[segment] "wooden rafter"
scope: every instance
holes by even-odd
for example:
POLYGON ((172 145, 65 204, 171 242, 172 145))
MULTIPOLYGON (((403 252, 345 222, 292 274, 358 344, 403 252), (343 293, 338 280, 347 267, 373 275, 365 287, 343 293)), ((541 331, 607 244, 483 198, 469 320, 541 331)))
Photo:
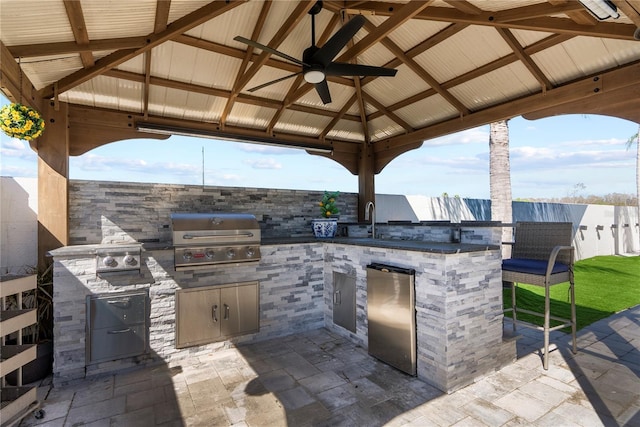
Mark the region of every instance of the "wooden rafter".
POLYGON ((429 1, 410 2, 406 4, 393 14, 379 26, 377 27, 376 31, 370 33, 355 44, 342 55, 338 57, 336 61, 341 62, 346 62, 354 58, 366 50, 370 47, 386 37, 394 30, 429 6, 434 0, 427 0, 429 1))
MULTIPOLYGON (((278 32, 275 34, 267 45, 267 46, 276 50, 290 33, 291 31, 307 13, 315 3, 314 1, 304 1, 299 3, 295 9, 285 22, 282 25, 278 32)), ((271 55, 271 53, 263 51, 249 69, 245 73, 238 84, 239 88, 243 88, 267 61, 271 55)))
MULTIPOLYGON (((172 41, 223 55, 241 59, 246 55, 244 50, 234 48, 217 43, 185 35, 181 35, 172 40, 172 41)), ((299 65, 269 57, 264 65, 293 73, 300 70, 299 65)), ((353 87, 353 83, 351 79, 338 76, 330 76, 327 80, 334 82, 353 87)), ((258 61, 259 55, 254 52, 251 56, 250 61, 254 62, 258 61)))
MULTIPOLYGON (((448 89, 472 80, 481 76, 510 64, 518 60, 516 54, 512 53, 461 75, 443 83, 441 87, 448 89)), ((524 52, 529 56, 548 48, 554 46, 572 38, 574 36, 562 34, 563 35, 554 35, 550 36, 524 48, 524 52)), ((391 111, 395 111, 434 95, 435 91, 432 88, 414 95, 387 107, 391 111)), ((378 113, 373 113, 370 119, 376 118, 378 113)))
POLYGON ((518 58, 546 91, 552 88, 552 84, 543 72, 531 58, 530 56, 526 54, 524 50, 510 30, 502 28, 496 28, 496 30, 508 44, 518 58))
POLYGON ((546 92, 542 92, 527 96, 473 113, 464 118, 454 118, 417 130, 413 133, 394 137, 379 142, 379 146, 384 147, 385 143, 397 147, 423 140, 456 132, 524 114, 531 111, 546 109, 559 105, 600 96, 602 94, 640 84, 640 61, 639 61, 611 71, 591 76, 572 83, 563 85, 546 92))
POLYGON ((37 95, 33 84, 29 78, 23 74, 18 63, 13 59, 12 54, 0 39, 0 90, 13 102, 19 102, 37 110, 42 110, 43 104, 42 98, 37 95))
MULTIPOLYGON (((387 108, 380 102, 371 95, 367 94, 364 90, 362 92, 364 100, 374 106, 379 112, 388 117, 396 123, 403 127, 407 132, 411 132, 415 130, 412 126, 405 121, 392 111, 387 108)), ((372 119, 370 115, 369 120, 372 119)))
MULTIPOLYGON (((387 37, 383 38, 380 42, 395 55, 395 57, 409 68, 425 82, 439 94, 459 111, 461 115, 465 115, 469 113, 468 108, 441 86, 440 83, 415 61, 404 53, 400 47, 387 37)), ((368 23, 364 26, 373 31, 374 29, 372 24, 368 23)))
MULTIPOLYGON (((56 82, 57 86, 59 92, 64 92, 89 80, 101 74, 165 42, 166 41, 234 8, 243 3, 243 1, 237 0, 238 1, 220 2, 212 2, 172 23, 170 27, 158 34, 152 33, 147 36, 148 41, 146 45, 140 48, 134 49, 125 49, 117 51, 97 61, 94 66, 80 70, 56 82)), ((40 91, 40 96, 46 99, 53 96, 55 83, 47 86, 40 91)))
MULTIPOLYGON (((570 11, 566 12, 567 16, 575 22, 575 23, 583 25, 594 25, 599 21, 585 10, 577 10, 575 11, 570 11)), ((567 0, 547 0, 550 4, 556 6, 561 5, 565 5, 570 2, 567 0)))
POLYGON ((460 11, 466 14, 475 15, 479 15, 482 13, 481 9, 465 0, 445 0, 446 3, 460 11))
MULTIPOLYGON (((227 90, 192 84, 151 76, 150 80, 150 84, 154 86, 176 89, 188 92, 198 93, 227 99, 231 92, 227 90)), ((240 93, 235 101, 245 104, 274 109, 276 109, 281 105, 281 101, 240 93)), ((104 73, 105 76, 143 83, 145 78, 144 75, 118 70, 110 70, 104 73)), ((296 104, 293 104, 288 108, 294 111, 298 111, 321 116, 333 117, 335 113, 325 109, 296 104)), ((344 119, 354 121, 359 121, 358 116, 346 115, 344 119)))
MULTIPOLYGON (((87 32, 81 5, 80 1, 64 0, 64 5, 76 43, 81 46, 86 46, 89 42, 89 37, 87 32)), ((94 65, 94 61, 93 54, 89 51, 83 51, 80 52, 80 57, 84 67, 87 68, 94 65)))
POLYGON ((354 77, 354 81, 356 86, 356 99, 360 113, 360 121, 362 129, 363 135, 363 143, 370 144, 371 140, 368 127, 368 123, 366 113, 366 109, 364 101, 359 77, 354 77))
MULTIPOLYGON (((145 75, 143 91, 143 115, 145 119, 149 117, 149 105, 151 72, 152 50, 144 51, 144 77, 145 75)), ((157 0, 154 23, 154 33, 159 33, 166 30, 167 26, 171 2, 170 0, 157 0)))
MULTIPOLYGON (((432 36, 405 52, 404 55, 409 58, 414 58, 427 50, 435 46, 441 42, 458 33, 468 26, 465 24, 453 24, 432 36)), ((398 58, 395 58, 383 65, 384 67, 395 68, 402 64, 402 60, 398 58)), ((364 86, 379 77, 367 77, 363 79, 364 86)))
POLYGON ((97 40, 91 40, 87 45, 80 45, 75 42, 63 42, 43 43, 27 45, 15 45, 8 47, 13 56, 25 58, 57 55, 74 54, 79 54, 84 52, 108 51, 140 48, 146 44, 146 37, 132 37, 97 40))
POLYGON ((635 24, 637 28, 640 28, 640 3, 636 0, 613 0, 614 4, 635 24))
POLYGON ((171 5, 171 0, 157 0, 156 7, 155 17, 154 22, 154 33, 159 33, 166 30, 168 22, 170 9, 171 5))
POLYGON ((355 92, 350 99, 346 102, 338 113, 334 115, 332 120, 324 129, 321 133, 319 139, 324 140, 329 132, 330 132, 341 119, 345 117, 347 112, 353 104, 357 99, 357 95, 355 92))
MULTIPOLYGON (((242 61, 239 67, 230 96, 228 98, 220 118, 220 126, 224 129, 228 116, 239 93, 242 88, 240 85, 244 74, 252 57, 253 51, 254 50, 252 46, 248 46, 247 50, 242 58, 242 61)), ((263 28, 272 4, 271 0, 264 1, 260 14, 252 32, 251 39, 256 40, 259 38, 263 28)))
MULTIPOLYGON (((562 34, 582 35, 592 37, 602 37, 626 40, 634 40, 633 36, 636 26, 606 22, 598 22, 593 26, 578 24, 568 18, 550 17, 549 15, 561 15, 573 11, 582 11, 583 7, 576 1, 559 6, 545 5, 546 4, 516 8, 497 12, 483 12, 477 15, 459 13, 456 9, 433 6, 415 15, 414 19, 421 19, 444 22, 507 28, 562 34)), ((398 4, 384 2, 370 1, 358 7, 364 10, 368 10, 378 16, 395 16, 394 7, 398 4)))
POLYGON ((145 118, 149 117, 148 116, 148 112, 150 91, 151 71, 151 66, 152 56, 151 51, 144 52, 144 76, 143 99, 143 113, 145 118))

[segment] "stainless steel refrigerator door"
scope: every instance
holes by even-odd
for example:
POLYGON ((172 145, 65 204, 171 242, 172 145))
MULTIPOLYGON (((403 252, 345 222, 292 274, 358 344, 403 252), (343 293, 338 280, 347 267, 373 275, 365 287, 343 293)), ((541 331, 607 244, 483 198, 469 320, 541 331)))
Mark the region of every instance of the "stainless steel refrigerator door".
POLYGON ((368 323, 368 352, 373 356, 411 375, 416 375, 416 332, 414 275, 395 272, 384 269, 367 268, 367 301, 368 323))

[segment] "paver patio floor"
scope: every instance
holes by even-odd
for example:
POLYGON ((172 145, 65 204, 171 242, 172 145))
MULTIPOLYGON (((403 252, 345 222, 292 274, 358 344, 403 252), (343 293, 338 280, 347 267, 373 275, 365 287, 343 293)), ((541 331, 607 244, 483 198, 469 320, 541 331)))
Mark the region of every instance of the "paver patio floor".
POLYGON ((640 426, 640 305, 607 318, 579 331, 578 355, 570 353, 568 336, 557 332, 553 337, 549 371, 543 370, 540 356, 541 332, 523 329, 518 345, 518 361, 454 393, 446 394, 415 378, 406 375, 370 357, 365 350, 324 329, 258 343, 233 347, 172 366, 159 366, 79 382, 62 387, 51 387, 45 382, 38 390, 45 416, 39 420, 29 414, 20 426, 229 426, 508 426, 521 425, 544 426, 640 426))

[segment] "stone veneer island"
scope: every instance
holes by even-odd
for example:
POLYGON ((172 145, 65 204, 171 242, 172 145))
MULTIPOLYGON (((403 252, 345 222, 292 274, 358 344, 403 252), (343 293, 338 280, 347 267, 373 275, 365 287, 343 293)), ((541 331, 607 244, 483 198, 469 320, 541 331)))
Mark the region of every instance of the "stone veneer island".
POLYGON ((171 245, 143 244, 141 268, 137 273, 96 275, 96 249, 106 245, 85 245, 64 247, 51 252, 54 262, 54 383, 64 383, 77 379, 134 368, 139 365, 159 363, 175 365, 186 359, 221 349, 229 343, 253 342, 324 327, 348 338, 357 344, 367 348, 366 266, 373 262, 395 265, 415 269, 417 337, 417 376, 447 393, 469 384, 474 380, 515 360, 515 343, 502 339, 502 302, 501 257, 499 246, 488 244, 460 244, 414 241, 343 238, 319 241, 312 238, 262 240, 262 260, 257 265, 221 266, 205 270, 174 271, 171 245), (258 280, 260 331, 211 344, 181 349, 175 347, 175 290, 258 280), (86 298, 91 295, 117 293, 141 289, 149 290, 149 350, 147 354, 88 365, 86 357, 86 298), (356 329, 352 332, 334 324, 332 314, 333 272, 343 273, 356 279, 356 329))

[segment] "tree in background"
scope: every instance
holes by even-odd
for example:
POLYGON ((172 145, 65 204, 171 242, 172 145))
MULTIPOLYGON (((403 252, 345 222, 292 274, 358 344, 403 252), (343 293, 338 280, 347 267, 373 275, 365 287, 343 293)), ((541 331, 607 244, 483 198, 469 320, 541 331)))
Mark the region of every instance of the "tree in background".
MULTIPOLYGON (((490 124, 490 138, 489 142, 490 156, 490 187, 491 209, 491 220, 506 223, 512 223, 512 195, 510 173, 509 138, 509 132, 507 120, 502 120, 490 124)), ((512 227, 503 227, 502 241, 512 241, 512 227)), ((510 257, 510 247, 506 245, 503 249, 503 257, 510 257)))

